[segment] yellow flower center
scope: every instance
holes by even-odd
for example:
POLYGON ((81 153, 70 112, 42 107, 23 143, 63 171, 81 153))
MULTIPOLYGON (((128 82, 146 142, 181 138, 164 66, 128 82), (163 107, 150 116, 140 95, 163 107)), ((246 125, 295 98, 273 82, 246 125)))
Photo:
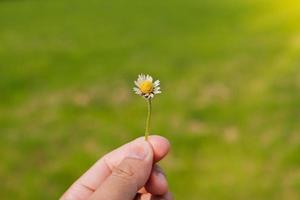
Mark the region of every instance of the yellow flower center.
POLYGON ((147 94, 152 92, 153 90, 153 83, 150 81, 145 81, 140 84, 140 89, 143 94, 147 94))

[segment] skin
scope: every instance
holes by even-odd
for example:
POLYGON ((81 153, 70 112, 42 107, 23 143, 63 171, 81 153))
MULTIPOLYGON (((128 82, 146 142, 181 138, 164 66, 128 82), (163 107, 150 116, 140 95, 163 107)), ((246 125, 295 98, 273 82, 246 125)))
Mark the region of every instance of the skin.
POLYGON ((161 168, 157 164, 157 162, 164 158, 168 154, 170 147, 168 140, 160 136, 153 136, 149 136, 148 141, 145 141, 144 137, 138 138, 120 147, 105 155, 101 158, 87 171, 77 180, 73 183, 67 191, 63 195, 59 200, 174 200, 168 190, 168 184, 165 176, 161 168))

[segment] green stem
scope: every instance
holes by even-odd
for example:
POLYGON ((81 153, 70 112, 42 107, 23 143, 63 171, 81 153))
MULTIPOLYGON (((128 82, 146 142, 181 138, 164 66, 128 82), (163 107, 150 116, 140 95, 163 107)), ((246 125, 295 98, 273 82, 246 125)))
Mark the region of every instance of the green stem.
POLYGON ((151 98, 150 97, 147 101, 148 109, 148 111, 146 123, 145 135, 145 139, 147 142, 149 134, 149 130, 151 119, 152 106, 151 102, 151 98))

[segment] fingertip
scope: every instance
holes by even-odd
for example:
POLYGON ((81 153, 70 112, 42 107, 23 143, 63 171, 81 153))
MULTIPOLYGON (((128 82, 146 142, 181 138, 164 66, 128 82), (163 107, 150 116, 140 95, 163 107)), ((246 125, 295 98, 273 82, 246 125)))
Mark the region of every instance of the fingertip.
POLYGON ((164 195, 164 199, 167 200, 173 200, 173 196, 170 192, 166 192, 168 193, 164 195))
POLYGON ((147 191, 148 192, 155 195, 163 195, 167 193, 168 191, 168 183, 166 178, 162 170, 158 165, 154 165, 154 166, 149 179, 145 187, 145 188, 147 191))
POLYGON ((164 195, 153 195, 149 193, 143 194, 139 194, 139 196, 137 196, 135 200, 173 200, 173 197, 170 192, 168 192, 164 195))
POLYGON ((170 149, 170 144, 169 140, 161 136, 157 135, 151 135, 150 137, 149 135, 148 141, 152 146, 154 153, 154 161, 157 162, 163 158, 167 155, 170 149))

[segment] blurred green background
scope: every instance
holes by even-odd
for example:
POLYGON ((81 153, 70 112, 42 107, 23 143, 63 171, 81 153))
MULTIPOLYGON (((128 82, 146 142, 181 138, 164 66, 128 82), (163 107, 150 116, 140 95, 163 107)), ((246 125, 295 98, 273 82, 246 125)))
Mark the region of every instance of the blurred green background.
POLYGON ((154 99, 152 131, 168 138, 172 144, 172 150, 168 158, 161 162, 168 176, 170 187, 176 199, 201 200, 254 200, 276 199, 295 200, 300 199, 300 2, 296 0, 163 0, 142 1, 138 0, 89 0, 85 1, 73 0, 0 0, 0 199, 57 199, 77 177, 106 152, 143 134, 146 114, 146 102, 132 93, 133 81, 139 73, 148 73, 161 80, 163 93, 154 99))

